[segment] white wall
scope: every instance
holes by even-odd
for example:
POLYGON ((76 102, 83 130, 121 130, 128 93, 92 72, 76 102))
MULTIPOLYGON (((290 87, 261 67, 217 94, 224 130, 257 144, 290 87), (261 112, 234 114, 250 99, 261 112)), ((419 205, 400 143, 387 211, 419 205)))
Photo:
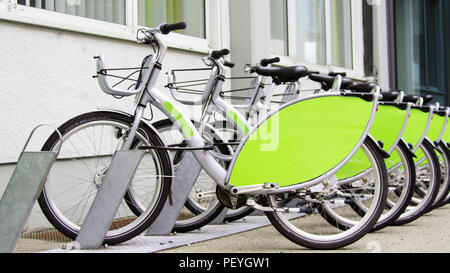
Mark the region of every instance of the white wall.
MULTIPOLYGON (((102 92, 93 76, 96 71, 94 55, 104 54, 108 67, 133 67, 140 66, 143 58, 152 52, 149 47, 131 42, 40 27, 5 21, 0 21, 1 44, 0 49, 0 122, 1 139, 0 144, 0 163, 7 163, 16 161, 28 135, 35 126, 45 123, 58 126, 76 115, 101 108, 118 108, 132 113, 134 109, 134 97, 118 100, 102 92)), ((164 72, 174 68, 202 67, 201 54, 178 50, 170 50, 163 64, 163 68, 158 85, 161 89, 167 82, 164 72)))
MULTIPOLYGON (((103 53, 108 67, 139 67, 144 57, 151 53, 150 47, 132 42, 40 27, 0 20, 0 32, 1 36, 0 49, 0 132, 0 196, 5 189, 15 165, 3 165, 16 162, 29 134, 34 127, 40 124, 50 124, 57 127, 71 118, 83 113, 97 110, 98 108, 117 109, 133 113, 134 109, 134 97, 118 100, 102 92, 93 76, 96 72, 96 62, 92 57, 103 53)), ((205 67, 201 60, 202 54, 181 50, 170 49, 165 59, 158 84, 158 88, 163 88, 167 83, 165 72, 175 68, 205 67)), ((26 227, 27 231, 52 227, 43 215, 37 204, 33 210, 26 227)), ((52 130, 43 129, 31 143, 31 148, 38 151, 52 130)), ((209 72, 200 72, 195 77, 204 78, 209 76, 209 72)), ((198 116, 199 112, 193 113, 192 107, 185 107, 186 112, 198 116)), ((154 109, 155 121, 164 118, 154 109)))

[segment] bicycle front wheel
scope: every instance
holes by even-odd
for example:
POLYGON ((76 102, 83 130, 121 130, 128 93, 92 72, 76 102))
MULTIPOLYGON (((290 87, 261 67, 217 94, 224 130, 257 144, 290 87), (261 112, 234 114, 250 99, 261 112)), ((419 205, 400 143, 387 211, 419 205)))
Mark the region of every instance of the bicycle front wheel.
MULTIPOLYGON (((116 151, 121 148, 127 137, 134 117, 112 112, 91 112, 74 118, 62 125, 59 129, 62 135, 62 141, 61 150, 51 170, 42 193, 38 201, 43 212, 52 225, 58 230, 71 239, 75 239, 78 234, 110 164, 112 157, 116 151)), ((133 238, 147 229, 160 213, 168 196, 171 184, 172 172, 170 158, 167 152, 162 150, 154 150, 146 154, 139 165, 129 189, 140 203, 146 203, 146 210, 137 217, 132 210, 133 205, 123 200, 103 243, 111 245, 118 244, 133 238)), ((163 146, 162 142, 150 127, 142 123, 132 144, 137 149, 140 145, 151 146, 163 146)), ((46 142, 42 151, 56 151, 60 142, 58 134, 54 133, 46 142)))

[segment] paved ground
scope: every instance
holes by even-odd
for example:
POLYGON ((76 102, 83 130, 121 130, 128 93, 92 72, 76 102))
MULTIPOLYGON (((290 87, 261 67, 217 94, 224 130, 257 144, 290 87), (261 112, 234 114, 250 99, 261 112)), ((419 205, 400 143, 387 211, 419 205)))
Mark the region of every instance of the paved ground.
POLYGON ((19 239, 19 240, 14 251, 14 253, 35 253, 45 251, 52 249, 59 248, 63 245, 61 244, 51 242, 35 240, 27 239, 19 239))
MULTIPOLYGON (((450 253, 450 205, 444 208, 436 210, 429 214, 408 225, 399 227, 389 227, 381 231, 371 234, 366 235, 363 239, 348 247, 334 252, 359 253, 378 252, 385 253, 450 253)), ((164 253, 211 253, 215 252, 224 253, 293 253, 312 252, 287 240, 272 227, 264 228, 215 240, 180 248, 164 251, 164 253)))
MULTIPOLYGON (((244 232, 238 228, 241 224, 237 223, 232 226, 223 226, 207 228, 190 236, 180 235, 174 239, 170 237, 162 237, 152 241, 156 248, 145 245, 145 238, 141 237, 122 246, 118 246, 108 249, 112 252, 133 252, 133 249, 147 250, 152 253, 156 250, 162 253, 278 253, 294 253, 313 252, 296 245, 284 238, 271 226, 244 232), (166 249, 172 247, 169 242, 178 240, 185 245, 191 241, 190 237, 201 238, 206 241, 178 248, 166 249), (232 228, 240 233, 209 241, 208 236, 213 238, 214 233, 224 236, 223 232, 232 228), (202 234, 206 232, 207 236, 202 234)), ((402 227, 389 227, 376 233, 370 234, 349 247, 333 252, 362 253, 374 252, 391 253, 450 253, 450 234, 448 230, 450 226, 450 206, 436 210, 413 223, 402 227)), ((37 252, 49 250, 60 253, 62 244, 20 239, 15 252, 18 253, 37 252)), ((254 228, 258 225, 266 225, 265 219, 256 217, 246 221, 249 228, 254 228)), ((108 252, 107 249, 99 252, 108 252)))

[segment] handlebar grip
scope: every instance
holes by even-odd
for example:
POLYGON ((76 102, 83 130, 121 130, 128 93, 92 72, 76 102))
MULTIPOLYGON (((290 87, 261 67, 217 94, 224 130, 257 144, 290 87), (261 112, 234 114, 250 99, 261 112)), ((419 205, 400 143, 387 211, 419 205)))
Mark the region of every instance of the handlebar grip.
POLYGON ((225 61, 224 64, 224 66, 231 68, 234 68, 235 66, 235 64, 231 62, 227 61, 225 61))
POLYGON ((264 59, 260 62, 261 66, 266 67, 271 64, 275 63, 279 63, 281 61, 279 57, 275 57, 275 58, 268 59, 264 59))
POLYGON ((213 59, 217 60, 224 56, 226 56, 231 53, 230 52, 228 49, 224 49, 220 50, 212 51, 211 56, 213 59))
POLYGON ((178 22, 180 23, 169 24, 165 23, 160 25, 160 29, 161 33, 165 35, 168 34, 173 31, 179 30, 186 29, 187 26, 185 22, 178 22))
POLYGON ((343 76, 341 77, 346 77, 347 75, 347 73, 345 72, 329 72, 329 74, 327 75, 334 77, 338 76, 339 75, 343 76))

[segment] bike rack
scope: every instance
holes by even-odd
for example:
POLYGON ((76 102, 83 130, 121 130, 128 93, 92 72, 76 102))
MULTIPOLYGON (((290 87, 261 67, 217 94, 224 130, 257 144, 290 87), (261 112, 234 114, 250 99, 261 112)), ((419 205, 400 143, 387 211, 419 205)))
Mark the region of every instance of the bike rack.
POLYGON ((160 214, 147 231, 146 236, 166 236, 171 234, 176 221, 181 212, 188 197, 202 169, 200 165, 191 152, 187 152, 182 159, 179 164, 176 165, 175 172, 175 176, 172 182, 172 196, 171 200, 167 200, 160 214))
POLYGON ((33 207, 37 199, 40 195, 47 179, 48 174, 60 151, 62 143, 61 140, 57 152, 51 151, 29 152, 25 151, 32 137, 38 128, 46 126, 51 127, 58 133, 60 140, 62 139, 61 133, 57 129, 50 125, 40 125, 34 128, 27 141, 18 160, 16 167, 0 202, 0 253, 12 253, 31 213, 33 207))
POLYGON ((81 249, 98 249, 103 245, 104 239, 110 227, 128 189, 138 167, 146 151, 136 150, 120 150, 115 153, 113 158, 106 174, 91 206, 75 242, 81 249))

